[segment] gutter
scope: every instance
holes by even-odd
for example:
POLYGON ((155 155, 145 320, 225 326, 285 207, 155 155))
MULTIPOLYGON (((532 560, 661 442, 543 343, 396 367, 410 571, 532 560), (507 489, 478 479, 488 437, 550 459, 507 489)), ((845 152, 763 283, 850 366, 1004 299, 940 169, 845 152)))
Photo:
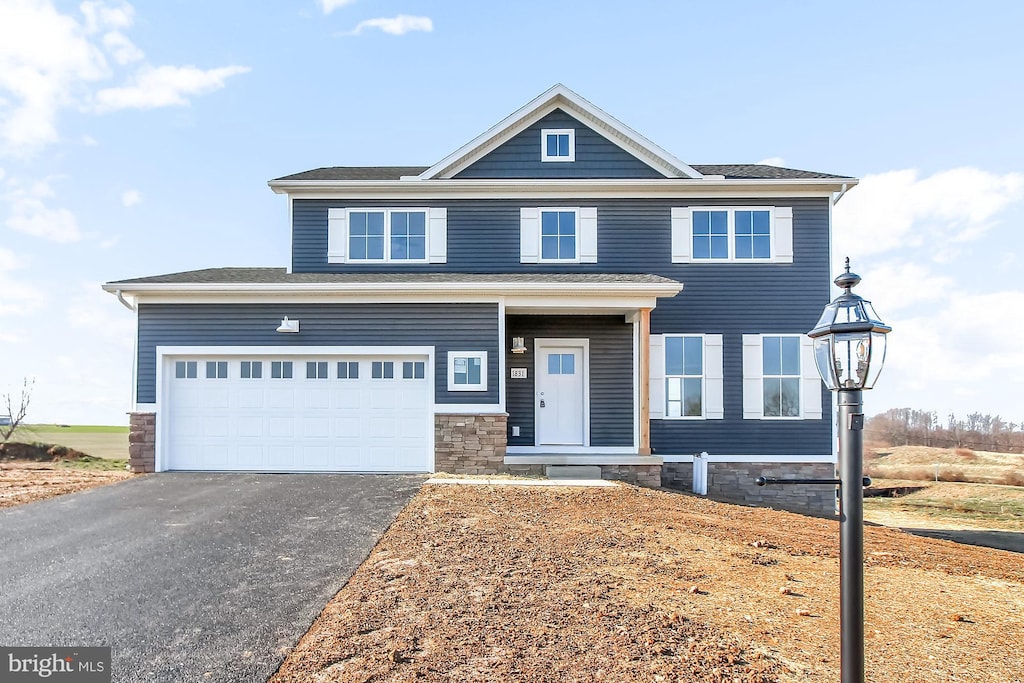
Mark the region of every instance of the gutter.
MULTIPOLYGON (((136 313, 137 309, 136 306, 128 302, 124 297, 121 289, 116 289, 114 292, 118 301, 129 310, 136 313)), ((106 291, 111 291, 105 284, 102 288, 106 291)))
POLYGON ((832 200, 832 206, 836 205, 848 191, 850 187, 848 183, 843 183, 839 192, 832 200))

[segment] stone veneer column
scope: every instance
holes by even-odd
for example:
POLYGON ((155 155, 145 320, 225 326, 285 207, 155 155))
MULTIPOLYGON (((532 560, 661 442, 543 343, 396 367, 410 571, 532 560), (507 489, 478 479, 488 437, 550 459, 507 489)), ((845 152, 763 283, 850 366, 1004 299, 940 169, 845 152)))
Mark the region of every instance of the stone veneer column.
POLYGON ((130 413, 129 450, 129 469, 134 473, 155 472, 155 435, 156 413, 130 413))
POLYGON ((507 444, 507 414, 474 415, 470 414, 435 414, 435 471, 459 474, 495 474, 508 472, 504 462, 507 444))

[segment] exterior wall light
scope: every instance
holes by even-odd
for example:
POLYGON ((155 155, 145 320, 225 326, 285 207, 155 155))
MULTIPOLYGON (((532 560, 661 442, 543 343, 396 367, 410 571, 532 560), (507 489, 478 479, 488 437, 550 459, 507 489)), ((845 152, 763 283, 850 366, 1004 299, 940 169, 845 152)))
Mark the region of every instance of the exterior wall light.
POLYGON ((525 341, 524 337, 514 337, 511 352, 517 354, 521 354, 526 352, 527 348, 525 345, 525 341))
POLYGON ((279 333, 299 333, 299 327, 300 323, 299 320, 290 320, 286 315, 282 320, 280 325, 275 331, 279 333))

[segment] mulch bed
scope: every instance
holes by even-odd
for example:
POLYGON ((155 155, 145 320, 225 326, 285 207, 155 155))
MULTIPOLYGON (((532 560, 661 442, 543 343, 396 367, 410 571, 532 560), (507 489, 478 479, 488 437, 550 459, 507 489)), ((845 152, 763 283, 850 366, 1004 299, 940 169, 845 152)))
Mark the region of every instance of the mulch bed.
MULTIPOLYGON (((691 681, 702 682, 835 681, 839 679, 838 523, 777 511, 720 504, 691 496, 625 486, 607 489, 427 485, 407 506, 362 566, 326 608, 272 679, 275 683, 318 681, 691 681)), ((888 529, 866 529, 866 651, 870 681, 1024 681, 1024 560, 1021 555, 912 536, 888 529)))

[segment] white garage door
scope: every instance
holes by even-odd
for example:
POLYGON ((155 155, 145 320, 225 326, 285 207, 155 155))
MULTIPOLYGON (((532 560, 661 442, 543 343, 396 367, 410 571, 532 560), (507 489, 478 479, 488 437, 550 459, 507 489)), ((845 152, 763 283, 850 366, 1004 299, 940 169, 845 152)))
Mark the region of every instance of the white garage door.
POLYGON ((402 472, 425 472, 433 470, 432 384, 426 356, 321 356, 167 357, 163 368, 167 400, 163 413, 161 470, 195 470, 402 472))

